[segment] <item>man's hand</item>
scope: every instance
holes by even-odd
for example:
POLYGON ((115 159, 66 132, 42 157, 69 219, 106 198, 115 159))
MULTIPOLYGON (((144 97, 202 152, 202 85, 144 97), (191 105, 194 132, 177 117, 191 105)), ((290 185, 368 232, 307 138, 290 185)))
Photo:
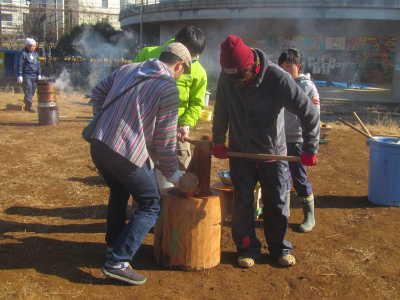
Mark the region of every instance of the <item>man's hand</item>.
POLYGON ((313 96, 312 98, 311 96, 311 101, 316 105, 320 105, 320 99, 317 97, 313 96))
POLYGON ((213 146, 213 154, 216 158, 223 159, 227 159, 228 157, 227 152, 230 150, 223 144, 217 144, 213 146))
POLYGON ((23 77, 22 76, 18 76, 17 78, 17 82, 18 84, 22 84, 23 82, 23 77))
POLYGON ((176 186, 178 186, 180 179, 185 173, 184 171, 178 170, 170 177, 166 179, 168 180, 168 181, 172 183, 176 186))
POLYGON ((309 154, 302 152, 300 156, 301 163, 306 166, 312 166, 316 165, 317 161, 317 156, 313 154, 309 154))
POLYGON ((184 139, 189 137, 190 127, 188 126, 180 126, 178 129, 177 137, 179 141, 183 142, 186 140, 184 139))

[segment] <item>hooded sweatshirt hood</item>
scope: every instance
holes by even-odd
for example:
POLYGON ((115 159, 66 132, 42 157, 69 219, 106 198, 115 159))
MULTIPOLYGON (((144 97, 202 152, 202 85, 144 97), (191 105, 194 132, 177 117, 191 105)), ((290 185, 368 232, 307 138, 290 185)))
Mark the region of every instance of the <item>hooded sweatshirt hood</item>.
POLYGON ((255 54, 256 60, 258 56, 258 58, 260 62, 260 71, 255 80, 255 81, 254 85, 257 87, 261 84, 264 79, 265 74, 268 67, 271 63, 267 58, 264 52, 259 49, 255 48, 253 50, 255 54))
POLYGON ((137 78, 138 80, 154 78, 167 79, 175 80, 174 79, 173 75, 169 69, 166 64, 157 59, 151 59, 141 63, 137 64, 137 68, 133 69, 132 76, 137 78))
MULTIPOLYGON (((286 110, 285 111, 285 129, 287 142, 292 143, 303 142, 302 133, 302 129, 300 120, 297 116, 286 110)), ((300 74, 295 80, 298 85, 302 88, 305 93, 309 98, 314 97, 319 98, 319 94, 317 89, 315 85, 311 79, 311 75, 308 73, 304 74, 300 74)), ((319 112, 319 105, 316 106, 319 112)))

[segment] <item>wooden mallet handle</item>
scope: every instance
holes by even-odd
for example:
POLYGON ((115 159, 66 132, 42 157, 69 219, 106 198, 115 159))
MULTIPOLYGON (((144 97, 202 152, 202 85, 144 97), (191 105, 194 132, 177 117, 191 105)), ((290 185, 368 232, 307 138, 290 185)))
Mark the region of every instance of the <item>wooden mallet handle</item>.
POLYGON ((282 160, 294 162, 300 162, 300 157, 296 156, 285 156, 281 155, 263 154, 250 153, 234 152, 228 152, 227 155, 231 157, 243 158, 259 160, 282 160))

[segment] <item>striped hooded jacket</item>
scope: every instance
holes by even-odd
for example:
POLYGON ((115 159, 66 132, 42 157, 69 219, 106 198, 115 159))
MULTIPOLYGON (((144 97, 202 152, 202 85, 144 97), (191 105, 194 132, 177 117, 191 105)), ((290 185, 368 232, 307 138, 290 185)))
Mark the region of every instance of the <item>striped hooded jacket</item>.
POLYGON ((123 95, 113 103, 104 112, 99 119, 92 137, 103 143, 138 167, 142 167, 148 159, 152 161, 158 161, 158 167, 168 179, 178 168, 178 163, 176 155, 176 136, 178 101, 178 93, 174 78, 166 66, 156 58, 144 62, 125 65, 118 69, 98 84, 92 91, 91 97, 96 109, 100 109, 112 101, 121 94, 123 95))

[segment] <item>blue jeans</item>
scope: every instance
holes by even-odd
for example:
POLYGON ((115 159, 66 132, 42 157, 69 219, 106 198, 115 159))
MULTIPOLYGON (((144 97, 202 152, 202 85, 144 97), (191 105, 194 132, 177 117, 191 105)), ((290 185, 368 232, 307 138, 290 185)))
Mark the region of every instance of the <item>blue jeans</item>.
POLYGON ((37 86, 37 78, 30 78, 24 77, 23 80, 24 101, 24 103, 30 105, 32 104, 32 100, 36 90, 37 86))
POLYGON ((284 240, 288 225, 288 219, 287 196, 289 184, 289 172, 287 162, 282 161, 263 163, 244 159, 240 159, 230 158, 230 173, 234 189, 234 203, 232 221, 232 235, 236 245, 239 255, 244 256, 257 256, 260 252, 261 245, 255 234, 254 206, 254 196, 253 192, 257 182, 260 182, 262 191, 264 226, 264 232, 270 254, 273 258, 277 258, 288 253, 293 248, 291 242, 284 240))
POLYGON ((112 254, 108 255, 107 261, 113 263, 126 262, 131 260, 139 248, 145 236, 155 224, 160 212, 160 196, 154 170, 147 164, 140 168, 136 166, 101 142, 94 140, 91 144, 91 155, 94 163, 102 175, 110 190, 110 194, 108 206, 106 242, 108 247, 113 248, 112 254), (127 204, 131 194, 138 206, 128 223, 125 224, 127 204))
MULTIPOLYGON (((289 162, 290 173, 294 187, 298 196, 303 197, 307 197, 313 193, 312 186, 308 179, 306 166, 299 162, 289 162)), ((302 151, 303 143, 287 143, 287 154, 290 156, 300 156, 302 151)))

